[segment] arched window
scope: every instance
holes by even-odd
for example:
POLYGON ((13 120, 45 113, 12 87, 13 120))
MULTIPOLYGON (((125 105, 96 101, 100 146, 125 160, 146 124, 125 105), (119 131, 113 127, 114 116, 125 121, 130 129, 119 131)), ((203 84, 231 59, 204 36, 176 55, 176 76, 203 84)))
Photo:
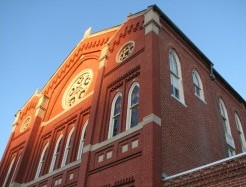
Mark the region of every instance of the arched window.
POLYGON ((36 173, 35 178, 36 179, 41 176, 41 172, 47 156, 47 151, 49 144, 48 142, 43 149, 39 162, 36 173))
POLYGON ((225 132, 226 141, 228 145, 228 155, 231 156, 235 155, 235 148, 234 141, 232 137, 231 130, 229 122, 228 113, 227 115, 227 110, 224 103, 222 99, 220 97, 219 102, 220 112, 222 120, 224 132, 225 132))
POLYGON ((139 104, 139 83, 135 82, 131 87, 128 94, 128 99, 127 116, 126 129, 129 129, 137 125, 138 123, 139 104))
POLYGON ((79 148, 77 156, 77 160, 81 159, 83 152, 84 145, 85 143, 86 133, 88 122, 88 120, 87 120, 84 125, 82 131, 80 141, 79 148))
POLYGON ((109 127, 108 138, 110 138, 116 136, 118 133, 119 135, 120 129, 120 123, 121 109, 122 101, 122 97, 121 93, 117 93, 113 100, 111 108, 110 122, 109 127))
POLYGON ((229 122, 228 117, 227 110, 222 99, 219 100, 220 111, 222 119, 224 132, 231 135, 231 131, 229 122))
POLYGON ((72 128, 69 133, 68 136, 65 149, 62 162, 61 165, 61 167, 65 166, 67 164, 68 160, 69 153, 71 149, 72 141, 73 140, 74 128, 72 128))
POLYGON ((11 176, 12 179, 11 175, 13 175, 12 170, 13 170, 16 157, 14 157, 11 162, 9 166, 7 174, 4 181, 3 187, 8 186, 8 184, 12 181, 9 181, 11 176))
POLYGON ((195 95, 199 97, 200 99, 204 100, 204 96, 203 85, 200 77, 197 71, 195 70, 193 70, 192 73, 193 80, 194 86, 194 91, 195 95))
POLYGON ((237 113, 235 113, 235 120, 238 132, 240 139, 242 150, 244 152, 246 152, 246 143, 244 134, 241 122, 239 117, 237 113))
POLYGON ((184 102, 183 86, 182 83, 181 66, 177 55, 173 49, 171 49, 169 53, 170 72, 171 84, 171 95, 182 102, 183 104, 184 102))
POLYGON ((62 145, 62 141, 63 135, 60 135, 56 143, 54 151, 52 158, 51 164, 50 167, 49 172, 51 172, 55 169, 59 168, 59 162, 58 164, 59 159, 58 159, 60 154, 62 145))

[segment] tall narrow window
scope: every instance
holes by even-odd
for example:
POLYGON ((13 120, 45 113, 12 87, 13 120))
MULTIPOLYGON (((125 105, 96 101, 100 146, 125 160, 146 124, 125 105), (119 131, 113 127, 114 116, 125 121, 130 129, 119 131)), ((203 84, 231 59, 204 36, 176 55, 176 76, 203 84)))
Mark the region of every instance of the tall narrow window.
POLYGON ((108 138, 110 138, 116 136, 118 133, 119 135, 120 129, 120 123, 121 109, 122 97, 121 93, 119 93, 114 97, 111 108, 110 123, 109 127, 108 138))
POLYGON ((171 84, 171 95, 173 96, 184 103, 184 98, 183 91, 182 80, 180 64, 179 60, 177 55, 173 49, 171 49, 169 53, 170 72, 171 84))
POLYGON ((235 120, 237 128, 237 129, 239 136, 242 149, 243 152, 246 152, 246 143, 244 134, 241 122, 239 117, 237 113, 235 113, 235 120))
POLYGON ((59 156, 61 151, 62 141, 63 135, 60 135, 56 143, 56 144, 52 158, 52 159, 50 167, 49 172, 51 172, 55 169, 59 168, 59 162, 58 164, 59 159, 59 156))
POLYGON ((126 129, 129 129, 137 125, 138 123, 139 104, 139 85, 136 81, 131 87, 128 94, 128 101, 127 120, 126 129))
POLYGON ((21 159, 21 156, 23 155, 19 154, 17 161, 14 167, 12 176, 10 182, 11 184, 13 182, 17 168, 21 159))
POLYGON ((13 169, 16 157, 15 156, 12 160, 8 169, 7 175, 6 175, 3 186, 6 187, 4 186, 8 186, 11 181, 9 181, 10 179, 11 177, 12 179, 11 175, 13 175, 12 171, 13 169))
POLYGON ((82 131, 80 141, 79 148, 77 156, 77 160, 81 159, 83 153, 84 143, 85 145, 86 131, 88 123, 88 120, 87 120, 84 125, 82 131))
POLYGON ((222 99, 220 97, 219 101, 220 111, 223 125, 224 133, 225 133, 226 141, 228 145, 228 155, 230 156, 235 155, 235 146, 234 141, 232 137, 229 121, 228 117, 227 110, 224 103, 222 99))
POLYGON ((68 164, 68 158, 71 148, 73 137, 74 132, 74 128, 72 128, 69 133, 67 140, 65 149, 62 162, 61 165, 61 167, 66 166, 64 165, 68 164))
POLYGON ((41 172, 43 168, 46 158, 47 154, 47 151, 49 144, 48 142, 43 149, 39 162, 36 173, 35 178, 36 179, 41 176, 41 172))
POLYGON ((195 70, 193 70, 192 73, 193 80, 194 86, 194 91, 195 95, 199 97, 200 99, 204 100, 204 94, 202 82, 200 77, 197 71, 195 70))

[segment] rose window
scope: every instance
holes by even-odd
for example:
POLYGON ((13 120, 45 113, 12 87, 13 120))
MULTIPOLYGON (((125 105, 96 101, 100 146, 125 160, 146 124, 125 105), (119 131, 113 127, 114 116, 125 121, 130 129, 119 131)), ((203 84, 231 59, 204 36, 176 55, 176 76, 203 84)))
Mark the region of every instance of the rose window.
POLYGON ((118 60, 116 61, 120 62, 125 61, 123 60, 127 59, 134 49, 135 45, 134 42, 130 41, 132 42, 129 42, 126 44, 124 46, 121 50, 118 55, 118 60))
POLYGON ((64 95, 63 103, 63 107, 70 107, 78 103, 82 100, 86 93, 91 83, 93 74, 91 70, 87 69, 88 70, 83 71, 76 77, 75 78, 68 87, 64 95))

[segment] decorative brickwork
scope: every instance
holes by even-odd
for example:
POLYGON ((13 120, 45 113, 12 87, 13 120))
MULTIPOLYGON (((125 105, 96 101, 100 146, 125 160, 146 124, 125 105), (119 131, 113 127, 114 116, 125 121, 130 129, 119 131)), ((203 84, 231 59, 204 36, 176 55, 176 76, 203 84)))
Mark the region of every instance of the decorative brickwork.
POLYGON ((127 17, 125 22, 118 26, 98 32, 92 34, 90 27, 85 33, 84 37, 65 60, 40 92, 36 92, 17 113, 10 138, 0 165, 0 186, 39 187, 60 186, 99 187, 202 186, 218 187, 223 186, 246 186, 246 158, 242 144, 241 134, 246 133, 246 101, 212 68, 213 64, 155 5, 127 17), (231 130, 230 136, 234 141, 229 144, 223 128, 223 117, 220 112, 219 101, 221 97, 227 110, 226 119, 231 130), (176 56, 179 61, 176 65, 181 73, 170 75, 170 51, 175 51, 176 56), (194 89, 194 69, 199 77, 203 92, 202 99, 198 97, 197 87, 194 89), (175 82, 175 75, 179 78, 180 87, 175 91, 182 91, 182 100, 170 91, 175 82), (227 150, 233 146, 236 156, 230 157, 227 150), (119 98, 118 110, 115 110, 116 102, 115 98, 119 98), (121 53, 126 44, 130 44, 128 49, 121 53), (121 63, 117 62, 118 54, 121 54, 121 63), (24 122, 29 116, 31 120, 29 124, 24 122), (242 127, 238 130, 239 120, 242 127), (239 118, 235 121, 235 114, 239 118))

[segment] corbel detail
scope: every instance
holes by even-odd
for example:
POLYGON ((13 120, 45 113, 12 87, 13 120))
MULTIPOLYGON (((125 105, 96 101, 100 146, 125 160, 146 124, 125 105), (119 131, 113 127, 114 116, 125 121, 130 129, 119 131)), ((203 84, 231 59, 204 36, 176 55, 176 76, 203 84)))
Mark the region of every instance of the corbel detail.
POLYGON ((36 107, 36 111, 35 116, 38 116, 42 118, 44 117, 48 104, 49 98, 47 96, 43 95, 39 98, 39 99, 38 103, 36 107))
POLYGON ((106 45, 102 48, 101 53, 99 60, 99 69, 100 69, 106 66, 107 61, 108 57, 108 45, 106 45))

